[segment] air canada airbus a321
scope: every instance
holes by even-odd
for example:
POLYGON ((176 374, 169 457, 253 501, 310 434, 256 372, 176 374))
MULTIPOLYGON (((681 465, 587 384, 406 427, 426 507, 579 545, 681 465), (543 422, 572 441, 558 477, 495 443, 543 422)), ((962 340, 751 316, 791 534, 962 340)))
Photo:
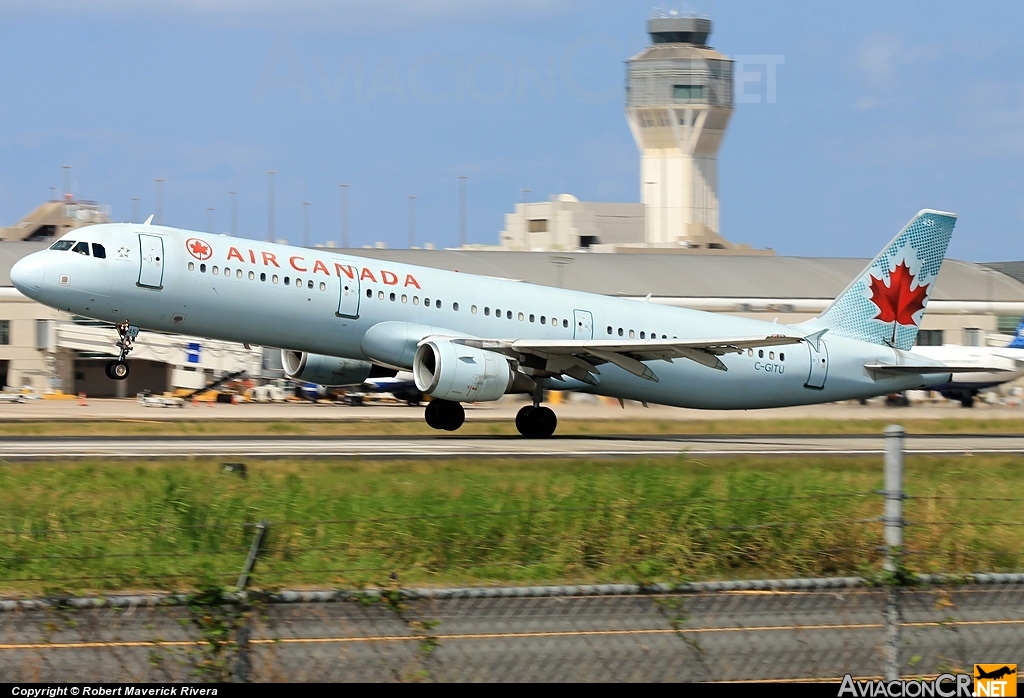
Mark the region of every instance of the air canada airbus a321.
POLYGON ((358 384, 368 377, 412 371, 418 389, 431 397, 424 416, 432 428, 454 431, 465 422, 463 403, 494 401, 511 392, 533 396, 516 416, 516 428, 526 437, 549 437, 556 429, 555 412, 541 404, 545 390, 569 390, 686 408, 747 409, 802 405, 868 397, 947 383, 957 369, 910 352, 956 221, 955 215, 926 209, 916 216, 818 318, 789 325, 364 258, 345 252, 286 246, 146 224, 101 224, 75 229, 46 249, 23 258, 11 269, 11 280, 23 294, 56 309, 115 324, 119 334, 119 357, 106 366, 112 380, 128 377, 126 358, 141 328, 281 348, 288 377, 326 385, 358 384))

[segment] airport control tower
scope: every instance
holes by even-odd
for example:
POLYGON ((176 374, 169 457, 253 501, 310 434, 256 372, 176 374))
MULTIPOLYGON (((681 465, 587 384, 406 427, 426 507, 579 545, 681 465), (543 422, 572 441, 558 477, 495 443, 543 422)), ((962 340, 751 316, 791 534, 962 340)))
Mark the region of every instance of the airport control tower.
POLYGON ((706 45, 713 26, 708 18, 668 13, 650 18, 647 25, 652 45, 628 61, 626 110, 629 124, 641 155, 641 198, 646 207, 646 242, 650 245, 688 245, 696 247, 729 247, 719 233, 719 203, 717 187, 717 154, 733 108, 733 62, 706 45))

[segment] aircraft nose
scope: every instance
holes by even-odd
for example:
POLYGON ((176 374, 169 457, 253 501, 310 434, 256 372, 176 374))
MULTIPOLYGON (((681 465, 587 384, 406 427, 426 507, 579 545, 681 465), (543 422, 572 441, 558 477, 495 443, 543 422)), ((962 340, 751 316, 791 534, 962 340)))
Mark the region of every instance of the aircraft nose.
POLYGON ((18 290, 26 296, 33 297, 38 294, 41 289, 44 277, 44 261, 35 254, 31 254, 15 263, 10 272, 10 280, 18 290))

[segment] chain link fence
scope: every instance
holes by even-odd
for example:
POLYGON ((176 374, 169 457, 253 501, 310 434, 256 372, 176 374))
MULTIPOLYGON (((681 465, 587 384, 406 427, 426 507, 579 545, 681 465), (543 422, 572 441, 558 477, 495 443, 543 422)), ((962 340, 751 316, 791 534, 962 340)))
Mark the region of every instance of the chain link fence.
MULTIPOLYGON (((1024 644, 1024 584, 1019 551, 989 545, 984 554, 971 543, 1021 524, 1022 499, 1009 496, 907 496, 902 485, 902 431, 892 431, 883 491, 786 499, 788 513, 853 502, 821 527, 777 515, 781 497, 714 499, 702 497, 643 506, 628 504, 587 513, 592 529, 569 545, 551 536, 543 521, 555 511, 469 513, 447 518, 263 522, 246 525, 243 536, 197 526, 172 543, 114 557, 90 548, 91 529, 53 531, 69 540, 66 566, 51 584, 98 580, 77 567, 100 557, 104 583, 179 586, 160 561, 215 539, 221 553, 205 580, 190 592, 86 597, 50 594, 34 599, 0 600, 0 682, 28 681, 453 682, 592 682, 841 680, 846 673, 858 678, 924 677, 970 671, 975 663, 1016 662, 1024 644), (633 577, 629 583, 558 586, 473 586, 439 589, 400 582, 440 570, 484 579, 555 559, 564 550, 578 570, 608 570, 607 559, 628 560, 611 574, 633 577), (727 569, 785 549, 795 536, 811 537, 812 558, 794 563, 819 573, 809 578, 661 583, 673 566, 653 567, 649 561, 671 559, 699 575, 708 559, 727 569), (1002 572, 952 577, 927 568, 936 559, 1002 572), (666 543, 648 532, 663 524, 686 530, 686 549, 665 550, 666 543), (440 530, 446 544, 425 554, 414 542, 417 528, 440 530), (316 556, 322 563, 298 576, 279 563, 299 554, 316 556), (333 578, 368 582, 335 590, 280 590, 307 582, 319 588, 333 578), (969 511, 988 507, 1001 513, 982 522, 969 511)), ((32 547, 13 534, 0 556, 31 569, 32 547)), ((148 532, 124 531, 123 536, 144 538, 148 532)))

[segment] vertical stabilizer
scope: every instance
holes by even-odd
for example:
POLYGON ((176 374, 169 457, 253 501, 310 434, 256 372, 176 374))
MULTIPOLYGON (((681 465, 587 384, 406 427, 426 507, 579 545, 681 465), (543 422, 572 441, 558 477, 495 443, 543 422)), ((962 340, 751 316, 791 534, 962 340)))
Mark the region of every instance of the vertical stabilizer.
POLYGON ((1008 348, 1020 349, 1024 349, 1024 318, 1022 318, 1021 322, 1018 324, 1014 338, 1008 346, 1008 348))
POLYGON ((805 324, 815 329, 826 328, 839 335, 905 350, 911 349, 915 342, 918 330, 956 222, 955 214, 923 209, 910 222, 819 317, 805 324))

